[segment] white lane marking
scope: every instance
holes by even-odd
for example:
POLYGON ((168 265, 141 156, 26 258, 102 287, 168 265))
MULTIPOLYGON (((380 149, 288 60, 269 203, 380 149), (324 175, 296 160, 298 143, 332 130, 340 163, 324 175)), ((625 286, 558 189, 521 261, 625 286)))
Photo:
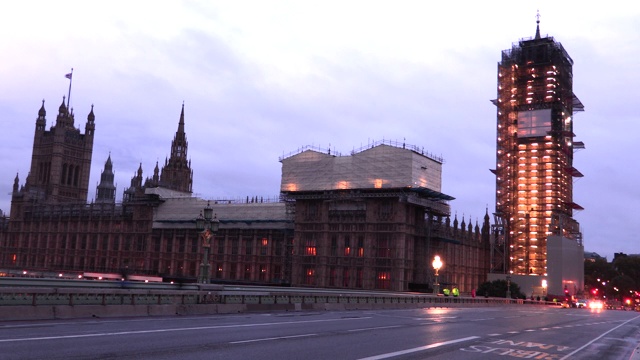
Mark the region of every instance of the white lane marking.
POLYGON ((335 319, 317 320, 294 321, 250 324, 226 325, 221 325, 197 327, 178 328, 166 329, 143 330, 101 333, 87 334, 67 335, 42 337, 22 338, 4 339, 0 339, 0 343, 26 341, 53 340, 106 336, 112 336, 138 334, 145 334, 182 331, 205 330, 212 329, 235 328, 262 326, 268 326, 285 325, 326 322, 356 320, 371 319, 371 317, 364 317, 360 318, 335 319))
POLYGON ((437 321, 443 319, 454 319, 458 317, 453 316, 451 317, 441 317, 423 318, 414 318, 414 320, 423 321, 421 320, 433 321, 437 321))
POLYGON ((347 331, 349 332, 356 332, 372 330, 385 329, 398 328, 403 326, 399 325, 396 325, 394 326, 387 326, 375 327, 367 328, 353 329, 347 331))
POLYGON ((495 319, 496 318, 483 318, 481 319, 473 319, 468 321, 483 321, 495 319))
POLYGON ((520 332, 518 331, 511 331, 506 333, 510 334, 517 334, 520 332))
POLYGON ((492 334, 488 334, 487 336, 493 337, 502 335, 498 333, 494 333, 492 334))
POLYGON ((230 342, 230 344, 238 344, 255 342, 268 341, 285 339, 298 338, 304 337, 317 336, 317 334, 303 334, 299 335, 285 336, 279 337, 275 337, 258 339, 246 340, 230 342))
POLYGON ((398 356, 439 347, 480 338, 479 336, 470 336, 472 337, 461 338, 427 345, 415 348, 409 349, 383 354, 373 356, 359 359, 360 360, 376 360, 385 359, 398 356))
POLYGON ((564 360, 569 358, 575 354, 582 350, 596 341, 600 339, 611 332, 628 323, 639 318, 640 318, 640 315, 639 315, 609 330, 597 337, 592 340, 586 344, 570 353, 560 359, 560 360, 564 360))

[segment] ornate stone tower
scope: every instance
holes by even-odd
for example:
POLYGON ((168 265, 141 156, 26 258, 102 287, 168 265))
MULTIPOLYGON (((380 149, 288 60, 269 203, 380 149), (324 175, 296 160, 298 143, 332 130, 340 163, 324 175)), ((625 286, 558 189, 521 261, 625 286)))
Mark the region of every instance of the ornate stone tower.
POLYGON ((116 187, 114 183, 114 178, 113 167, 111 159, 110 154, 105 164, 104 169, 101 174, 101 179, 96 189, 96 203, 115 203, 115 199, 116 187))
POLYGON ((86 203, 87 199, 95 126, 95 118, 92 107, 88 115, 84 135, 74 125, 74 117, 73 110, 68 109, 63 99, 62 104, 60 105, 55 125, 46 131, 46 111, 44 105, 44 99, 37 116, 30 172, 26 178, 25 185, 17 191, 15 184, 12 199, 12 216, 15 201, 17 207, 22 202, 55 204, 66 203, 86 203))
POLYGON ((178 191, 192 193, 192 183, 193 173, 190 166, 190 160, 187 160, 187 151, 188 143, 186 139, 186 135, 184 129, 184 104, 183 104, 179 122, 178 129, 172 142, 170 157, 166 160, 161 172, 159 185, 166 188, 178 191))
POLYGON ((573 166, 574 151, 584 148, 584 143, 574 140, 574 114, 584 110, 583 105, 573 92, 573 61, 562 45, 551 37, 540 36, 539 21, 534 38, 522 40, 511 48, 502 52, 502 59, 498 64, 498 98, 493 102, 497 107, 497 131, 496 176, 496 216, 501 219, 503 226, 498 232, 504 250, 494 259, 505 258, 502 265, 494 264, 493 268, 519 275, 547 275, 547 236, 558 235, 581 243, 582 239, 578 223, 573 218, 573 211, 583 209, 573 201, 573 180, 583 175, 573 166))

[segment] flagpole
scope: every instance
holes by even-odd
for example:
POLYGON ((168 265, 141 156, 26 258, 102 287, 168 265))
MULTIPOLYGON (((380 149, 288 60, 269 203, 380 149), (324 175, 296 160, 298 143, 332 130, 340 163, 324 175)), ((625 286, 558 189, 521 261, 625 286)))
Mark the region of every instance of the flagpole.
POLYGON ((73 68, 71 68, 71 72, 68 77, 70 81, 68 95, 67 101, 68 100, 67 106, 67 110, 70 111, 70 97, 72 81, 73 68))

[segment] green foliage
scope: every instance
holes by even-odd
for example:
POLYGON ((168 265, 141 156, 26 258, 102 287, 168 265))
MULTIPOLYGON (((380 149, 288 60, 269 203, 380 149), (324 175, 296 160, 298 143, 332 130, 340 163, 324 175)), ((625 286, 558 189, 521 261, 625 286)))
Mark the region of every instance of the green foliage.
POLYGON ((623 255, 616 258, 613 262, 609 263, 604 259, 598 259, 594 261, 586 261, 584 269, 585 275, 585 290, 592 296, 600 297, 605 296, 610 299, 615 299, 622 300, 623 296, 628 296, 633 292, 640 291, 640 257, 623 255))
MULTIPOLYGON (((506 297, 507 287, 507 280, 495 280, 491 282, 485 282, 481 284, 476 292, 477 296, 500 297, 506 297)), ((525 296, 521 291, 518 284, 512 281, 511 280, 510 288, 511 298, 524 298, 525 296)))

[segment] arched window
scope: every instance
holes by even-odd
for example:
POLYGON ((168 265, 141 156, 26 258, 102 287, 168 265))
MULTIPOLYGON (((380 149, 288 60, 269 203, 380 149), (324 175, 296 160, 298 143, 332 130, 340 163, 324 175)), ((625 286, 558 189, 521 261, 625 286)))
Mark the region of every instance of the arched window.
POLYGON ((74 167, 73 165, 69 165, 67 173, 66 185, 71 185, 72 183, 73 175, 74 171, 74 167))
POLYGON ((75 167, 74 176, 74 181, 73 185, 76 187, 78 186, 79 178, 79 166, 77 166, 75 167))
POLYGON ((64 163, 62 169, 62 173, 60 181, 63 186, 67 177, 67 173, 68 167, 66 163, 64 163))

